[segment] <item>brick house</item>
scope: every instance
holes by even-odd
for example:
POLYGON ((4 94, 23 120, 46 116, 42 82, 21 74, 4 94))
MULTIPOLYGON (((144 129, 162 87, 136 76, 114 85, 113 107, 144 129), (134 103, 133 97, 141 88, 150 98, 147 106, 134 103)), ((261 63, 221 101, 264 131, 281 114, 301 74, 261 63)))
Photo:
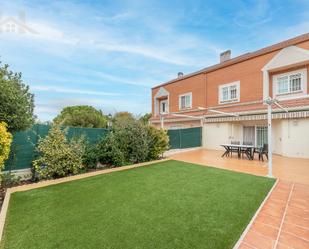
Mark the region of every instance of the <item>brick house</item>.
POLYGON ((273 121, 272 137, 274 153, 285 156, 309 158, 309 82, 307 77, 309 68, 309 33, 302 35, 259 50, 254 52, 245 54, 234 58, 230 58, 231 52, 227 51, 220 55, 220 63, 186 75, 179 73, 177 78, 152 88, 152 116, 151 123, 158 127, 164 125, 164 129, 176 129, 203 126, 203 147, 210 149, 221 149, 220 144, 228 143, 232 140, 249 141, 258 146, 267 143, 267 128, 266 123, 267 115, 267 106, 264 102, 269 96, 278 100, 281 105, 289 111, 288 113, 274 105, 272 117, 273 121))

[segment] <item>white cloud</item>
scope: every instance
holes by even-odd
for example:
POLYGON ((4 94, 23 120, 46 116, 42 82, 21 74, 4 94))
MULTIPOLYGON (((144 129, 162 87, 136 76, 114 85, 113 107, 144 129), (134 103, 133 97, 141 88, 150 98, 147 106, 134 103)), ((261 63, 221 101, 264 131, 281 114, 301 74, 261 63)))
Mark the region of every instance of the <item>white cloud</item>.
POLYGON ((42 86, 32 85, 31 88, 32 91, 43 91, 59 93, 66 93, 75 94, 88 95, 107 96, 120 96, 123 94, 115 93, 100 91, 95 91, 79 89, 66 88, 62 87, 44 86, 42 86))

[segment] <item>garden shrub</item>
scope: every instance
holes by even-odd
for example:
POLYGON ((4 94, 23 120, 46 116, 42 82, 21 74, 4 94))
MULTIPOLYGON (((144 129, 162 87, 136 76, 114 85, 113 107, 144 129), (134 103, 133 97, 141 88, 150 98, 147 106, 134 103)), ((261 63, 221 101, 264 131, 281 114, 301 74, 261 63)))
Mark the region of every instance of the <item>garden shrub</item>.
POLYGON ((1 173, 0 178, 1 186, 2 188, 6 188, 14 186, 19 185, 21 181, 21 177, 14 174, 10 172, 5 172, 7 173, 1 173))
POLYGON ((86 147, 83 156, 83 164, 86 168, 90 169, 94 169, 97 168, 98 162, 99 162, 98 157, 98 146, 96 145, 89 145, 87 146, 86 147))
POLYGON ((128 146, 125 144, 121 144, 122 139, 121 138, 120 133, 113 131, 111 131, 106 137, 102 139, 100 143, 98 145, 98 160, 101 164, 111 166, 122 166, 128 164, 129 164, 128 160, 126 156, 125 149, 128 146))
POLYGON ((79 173, 83 168, 82 157, 84 153, 84 142, 82 137, 73 139, 70 141, 67 140, 66 135, 66 130, 61 129, 60 125, 53 125, 49 131, 47 136, 39 141, 37 148, 39 155, 37 159, 33 161, 33 165, 34 177, 37 179, 43 179, 56 178, 79 173))
POLYGON ((147 125, 148 137, 148 146, 149 150, 148 155, 148 160, 155 160, 159 158, 169 147, 169 138, 166 131, 162 129, 157 129, 154 127, 149 125, 148 127, 147 125))
POLYGON ((10 132, 8 132, 6 123, 4 122, 0 122, 0 170, 2 170, 3 169, 5 160, 8 159, 10 151, 10 148, 12 140, 12 136, 10 132))
POLYGON ((132 120, 125 123, 119 123, 95 146, 85 150, 87 151, 84 156, 84 163, 91 168, 99 162, 104 165, 113 166, 119 166, 143 162, 158 159, 162 153, 168 149, 168 137, 166 132, 162 130, 158 130, 155 128, 137 120, 132 120))

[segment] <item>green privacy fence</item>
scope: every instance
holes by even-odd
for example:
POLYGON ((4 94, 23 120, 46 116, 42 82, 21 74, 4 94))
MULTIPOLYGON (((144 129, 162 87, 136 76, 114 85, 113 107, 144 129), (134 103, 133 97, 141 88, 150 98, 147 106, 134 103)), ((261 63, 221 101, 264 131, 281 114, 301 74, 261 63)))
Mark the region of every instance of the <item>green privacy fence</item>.
MULTIPOLYGON (((11 151, 9 159, 6 161, 4 170, 14 170, 25 169, 30 168, 33 160, 36 154, 36 146, 40 138, 44 138, 48 133, 50 126, 48 125, 37 124, 28 130, 20 132, 13 133, 13 141, 11 147, 11 151)), ((87 142, 91 144, 95 143, 107 134, 108 130, 101 128, 85 128, 69 127, 67 133, 67 138, 70 139, 76 136, 84 135, 87 142)))
POLYGON ((168 133, 170 144, 171 149, 178 149, 185 148, 200 147, 202 144, 202 127, 198 127, 194 128, 181 129, 173 130, 168 130, 168 133))

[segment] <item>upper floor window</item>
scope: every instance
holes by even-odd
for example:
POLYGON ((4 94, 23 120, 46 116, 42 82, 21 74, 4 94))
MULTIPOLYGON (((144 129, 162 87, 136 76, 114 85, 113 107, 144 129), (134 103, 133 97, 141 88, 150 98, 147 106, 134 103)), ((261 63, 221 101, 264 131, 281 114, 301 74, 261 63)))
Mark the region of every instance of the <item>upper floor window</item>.
POLYGON ((160 103, 160 114, 164 114, 168 113, 168 101, 166 98, 165 100, 161 100, 160 103))
POLYGON ((301 92, 303 89, 304 74, 300 71, 296 72, 294 72, 278 75, 274 77, 275 79, 276 88, 277 88, 276 94, 287 94, 292 93, 301 92))
POLYGON ((220 103, 233 102, 237 102, 239 101, 240 93, 240 82, 238 81, 236 82, 234 82, 222 85, 219 86, 219 101, 220 103))
POLYGON ((187 94, 180 95, 179 98, 179 109, 181 110, 188 109, 192 108, 192 93, 185 93, 187 94))

